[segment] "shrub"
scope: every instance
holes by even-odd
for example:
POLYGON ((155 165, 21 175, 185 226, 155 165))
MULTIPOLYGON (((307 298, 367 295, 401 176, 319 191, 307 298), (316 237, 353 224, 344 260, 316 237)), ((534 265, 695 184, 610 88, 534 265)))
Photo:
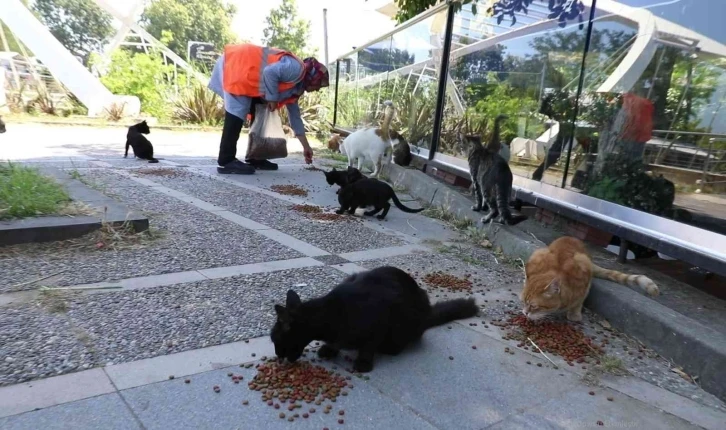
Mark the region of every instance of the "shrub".
POLYGON ((198 124, 217 125, 223 121, 225 114, 225 110, 222 102, 219 97, 210 90, 201 84, 197 84, 192 88, 184 92, 174 103, 173 119, 181 122, 198 124))
POLYGON ((19 218, 57 213, 63 204, 69 202, 70 198, 61 185, 42 175, 35 169, 8 163, 0 166, 0 219, 19 218))

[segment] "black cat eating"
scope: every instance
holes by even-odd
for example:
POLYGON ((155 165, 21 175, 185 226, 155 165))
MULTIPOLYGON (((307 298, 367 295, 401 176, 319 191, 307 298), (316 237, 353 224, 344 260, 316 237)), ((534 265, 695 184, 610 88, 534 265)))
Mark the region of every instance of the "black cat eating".
MULTIPOLYGON (((346 171, 340 171, 333 168, 330 172, 323 171, 326 178, 327 183, 332 186, 333 185, 337 185, 342 188, 349 184, 357 181, 366 177, 357 169, 349 165, 346 171)), ((336 194, 339 194, 340 190, 339 188, 336 192, 336 194)))
POLYGON ((151 163, 158 163, 158 159, 154 158, 153 153, 153 147, 151 143, 143 134, 150 134, 150 129, 146 121, 143 121, 128 128, 124 157, 128 157, 129 146, 131 147, 136 158, 147 160, 151 163))
POLYGON ((301 356, 306 346, 313 340, 326 342, 317 353, 322 358, 331 358, 338 354, 339 349, 353 349, 359 352, 354 364, 354 370, 358 372, 368 372, 372 370, 374 353, 397 355, 410 343, 419 339, 427 329, 459 319, 469 318, 477 315, 478 309, 474 299, 459 299, 444 301, 431 305, 427 294, 408 273, 395 267, 385 266, 350 276, 324 296, 304 302, 293 290, 287 291, 286 306, 275 305, 277 320, 270 335, 278 357, 293 362, 301 356))
POLYGON ((338 197, 341 208, 335 213, 342 214, 346 211, 350 214, 354 214, 356 209, 360 207, 374 206, 372 210, 363 213, 367 216, 373 216, 382 210, 383 212, 376 219, 383 220, 387 214, 391 206, 388 201, 392 199, 395 205, 401 210, 408 213, 417 213, 422 211, 426 208, 412 209, 404 206, 397 197, 392 187, 386 183, 373 178, 364 178, 341 188, 338 197))

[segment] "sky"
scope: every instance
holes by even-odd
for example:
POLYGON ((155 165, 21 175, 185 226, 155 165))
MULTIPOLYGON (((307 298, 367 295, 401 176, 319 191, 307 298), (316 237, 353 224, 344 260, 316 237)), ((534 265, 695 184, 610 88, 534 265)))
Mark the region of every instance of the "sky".
MULTIPOLYGON (((327 8, 329 56, 330 61, 352 50, 352 46, 359 46, 394 28, 395 22, 374 10, 390 2, 386 0, 297 0, 297 5, 300 16, 305 19, 311 21, 311 43, 318 48, 319 58, 323 59, 324 43, 323 9, 327 8)), ((257 42, 262 38, 265 20, 271 9, 278 7, 282 0, 229 0, 238 7, 238 13, 233 22, 232 29, 242 38, 257 42)))

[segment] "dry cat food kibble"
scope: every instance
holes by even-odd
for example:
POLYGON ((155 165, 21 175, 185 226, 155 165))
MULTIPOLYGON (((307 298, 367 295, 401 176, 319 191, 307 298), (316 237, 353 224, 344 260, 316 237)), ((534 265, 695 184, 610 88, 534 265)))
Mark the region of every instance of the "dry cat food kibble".
MULTIPOLYGON (((507 331, 504 340, 519 340, 520 342, 517 346, 521 348, 529 344, 528 338, 532 339, 544 352, 556 354, 562 357, 572 366, 574 362, 585 363, 588 357, 597 357, 603 354, 602 348, 585 335, 577 328, 567 322, 549 321, 539 321, 535 322, 528 320, 526 316, 512 312, 506 321, 495 321, 491 323, 507 331)), ((508 347, 504 350, 508 353, 508 347)), ((537 351, 536 347, 531 350, 537 351)))
POLYGON ((318 206, 303 204, 299 204, 301 205, 294 205, 290 208, 298 212, 305 213, 311 214, 320 213, 324 210, 320 207, 318 206))
MULTIPOLYGON (((273 399, 277 400, 282 404, 287 403, 287 409, 291 412, 302 407, 304 403, 320 405, 326 401, 335 402, 338 396, 347 394, 346 388, 353 388, 343 376, 332 370, 303 361, 299 361, 292 364, 280 362, 274 358, 270 358, 265 362, 257 365, 257 373, 248 386, 251 390, 262 392, 262 401, 270 405, 274 404, 273 399)), ((324 407, 323 413, 329 413, 333 406, 329 404, 324 407)), ((311 408, 309 413, 314 413, 315 409, 311 408)), ((345 413, 341 409, 340 416, 345 413)))
POLYGON ((308 194, 307 190, 299 186, 295 185, 273 185, 269 187, 273 191, 284 195, 299 196, 306 197, 308 194))
POLYGON ((471 292, 472 288, 472 282, 467 279, 457 277, 443 272, 437 271, 425 275, 423 279, 425 283, 426 283, 432 287, 448 290, 452 292, 471 292))

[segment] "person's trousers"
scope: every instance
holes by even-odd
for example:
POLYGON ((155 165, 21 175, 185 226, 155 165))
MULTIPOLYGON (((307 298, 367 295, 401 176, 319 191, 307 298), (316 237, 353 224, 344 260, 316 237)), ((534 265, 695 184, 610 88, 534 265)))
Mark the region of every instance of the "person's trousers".
MULTIPOLYGON (((237 146, 241 131, 245 123, 245 120, 228 112, 225 112, 222 134, 218 159, 218 166, 224 166, 236 159, 237 146)), ((250 113, 251 117, 250 125, 254 120, 255 110, 257 105, 262 102, 260 99, 253 99, 250 105, 250 113)))

